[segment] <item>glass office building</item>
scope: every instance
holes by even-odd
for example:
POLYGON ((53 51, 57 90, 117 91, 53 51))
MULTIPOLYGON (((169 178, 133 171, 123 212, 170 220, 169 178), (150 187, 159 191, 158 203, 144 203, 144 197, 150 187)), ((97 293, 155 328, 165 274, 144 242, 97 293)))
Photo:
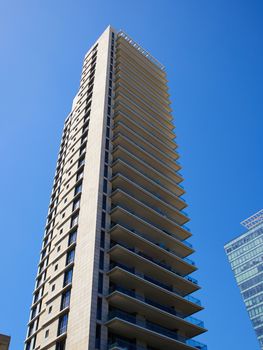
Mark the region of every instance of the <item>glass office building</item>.
POLYGON ((225 250, 233 271, 244 301, 255 332, 260 344, 260 348, 263 349, 263 210, 262 210, 240 223, 248 230, 245 233, 225 245, 225 250))

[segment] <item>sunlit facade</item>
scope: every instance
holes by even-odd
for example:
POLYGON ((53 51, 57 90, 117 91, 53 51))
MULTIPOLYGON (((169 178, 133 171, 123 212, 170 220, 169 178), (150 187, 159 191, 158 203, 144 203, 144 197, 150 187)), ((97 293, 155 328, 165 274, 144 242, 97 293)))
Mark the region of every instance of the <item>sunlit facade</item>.
POLYGON ((192 338, 205 332, 204 323, 192 315, 203 309, 199 300, 192 294, 200 288, 197 281, 191 274, 197 270, 195 263, 188 257, 195 251, 187 239, 192 236, 186 225, 189 219, 184 209, 188 206, 182 196, 185 192, 179 163, 165 70, 164 66, 123 32, 108 27, 85 56, 79 90, 73 102, 72 109, 66 120, 62 137, 34 292, 25 346, 25 350, 39 349, 70 350, 197 350, 206 350, 206 346, 192 338))

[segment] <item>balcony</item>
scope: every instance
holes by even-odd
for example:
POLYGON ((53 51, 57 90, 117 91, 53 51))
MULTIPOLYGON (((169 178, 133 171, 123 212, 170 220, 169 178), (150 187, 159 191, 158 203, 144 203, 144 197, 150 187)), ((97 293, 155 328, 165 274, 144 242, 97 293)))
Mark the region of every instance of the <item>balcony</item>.
POLYGON ((145 75, 156 85, 158 89, 162 91, 162 90, 167 91, 167 80, 164 72, 163 72, 152 64, 147 58, 143 57, 143 55, 135 50, 123 37, 119 37, 117 41, 116 52, 117 57, 124 57, 127 64, 131 65, 136 68, 139 74, 145 75))
POLYGON ((153 117, 153 114, 148 112, 140 106, 134 102, 134 100, 129 98, 129 96, 125 95, 120 89, 115 95, 115 101, 114 108, 117 112, 118 110, 117 105, 121 102, 127 108, 132 110, 136 114, 142 115, 144 119, 145 119, 150 122, 152 122, 154 126, 159 127, 161 133, 162 132, 168 138, 172 139, 171 140, 175 138, 174 127, 172 124, 168 124, 171 126, 169 127, 165 124, 160 122, 158 117, 153 117))
POLYGON ((147 165, 137 158, 119 146, 118 147, 113 154, 114 158, 114 162, 112 164, 112 176, 114 176, 118 173, 122 174, 128 178, 130 178, 139 185, 145 188, 150 192, 165 197, 170 204, 175 206, 179 209, 183 209, 186 205, 185 201, 180 197, 184 192, 183 188, 179 185, 173 182, 165 176, 157 171, 153 168, 147 165))
POLYGON ((169 131, 170 130, 163 129, 162 124, 157 120, 151 116, 145 116, 134 109, 123 100, 119 99, 115 101, 114 107, 115 117, 120 113, 122 113, 137 123, 139 121, 140 125, 141 125, 147 130, 153 134, 156 138, 168 146, 172 149, 174 149, 178 146, 174 140, 174 134, 169 131))
POLYGON ((113 192, 118 189, 122 190, 128 194, 132 195, 133 197, 138 198, 141 202, 150 207, 154 208, 165 216, 169 217, 176 221, 178 224, 182 225, 186 223, 189 219, 186 213, 177 209, 177 208, 167 203, 165 197, 158 194, 150 192, 142 186, 138 185, 132 180, 121 174, 117 174, 111 179, 112 183, 112 190, 113 192))
POLYGON ((113 151, 119 145, 126 149, 130 153, 158 171, 165 174, 172 181, 176 183, 182 182, 183 179, 180 173, 171 167, 164 161, 159 158, 154 157, 146 148, 142 147, 137 144, 133 142, 134 141, 123 134, 119 133, 114 136, 112 140, 114 146, 113 151))
POLYGON ((112 261, 125 265, 129 267, 134 268, 139 271, 146 275, 150 276, 154 276, 157 280, 164 284, 168 284, 181 295, 186 295, 191 293, 201 288, 197 285, 197 281, 189 276, 184 277, 179 274, 170 266, 158 260, 155 260, 149 256, 140 251, 136 252, 131 248, 125 247, 119 244, 113 245, 108 252, 112 261))
POLYGON ((143 93, 141 88, 137 85, 135 86, 131 84, 131 79, 128 83, 123 77, 123 76, 118 73, 115 77, 115 91, 117 94, 119 89, 125 94, 148 113, 151 114, 156 115, 157 118, 167 125, 166 126, 172 130, 174 126, 171 121, 172 117, 171 112, 167 111, 163 104, 159 103, 158 99, 153 99, 151 95, 147 91, 143 93))
POLYGON ((149 203, 146 204, 138 200, 134 197, 119 189, 117 189, 111 194, 112 206, 112 210, 119 206, 129 211, 134 215, 155 226, 161 230, 169 232, 175 232, 177 236, 181 239, 186 239, 191 235, 185 227, 186 226, 181 226, 175 221, 173 217, 170 217, 166 214, 162 212, 157 208, 149 205, 149 203))
POLYGON ((134 131, 127 127, 124 121, 116 121, 114 125, 114 130, 113 128, 114 135, 118 135, 118 133, 124 135, 127 139, 131 140, 138 146, 149 153, 152 156, 158 160, 164 163, 175 171, 178 171, 182 168, 176 160, 180 156, 173 150, 173 156, 171 156, 167 153, 158 148, 158 141, 154 138, 150 138, 148 142, 146 138, 139 135, 137 130, 134 131))
POLYGON ((110 305, 115 308, 120 309, 126 312, 130 313, 134 313, 142 315, 148 320, 154 323, 162 326, 168 329, 177 329, 181 331, 187 338, 191 338, 205 332, 204 326, 203 322, 193 317, 187 317, 179 312, 173 308, 165 306, 154 301, 150 299, 143 297, 137 293, 131 290, 128 290, 118 286, 111 289, 110 293, 107 298, 110 305))
POLYGON ((164 243, 160 244, 152 239, 152 235, 148 236, 132 228, 128 228, 120 225, 114 225, 110 232, 111 238, 113 240, 116 242, 123 242, 139 249, 155 259, 160 259, 161 261, 165 261, 168 265, 172 266, 179 273, 184 276, 193 272, 197 269, 196 268, 193 261, 189 262, 188 259, 177 255, 177 251, 181 254, 187 250, 183 245, 177 244, 176 251, 168 248, 164 243))
POLYGON ((188 316, 199 311, 203 309, 200 302, 197 298, 189 295, 185 296, 179 294, 177 290, 173 289, 173 287, 167 283, 163 283, 145 274, 140 273, 140 274, 135 273, 134 269, 119 263, 111 265, 111 269, 108 273, 111 282, 124 288, 129 289, 136 289, 136 292, 143 295, 147 298, 155 301, 159 303, 168 307, 172 307, 179 311, 181 311, 184 315, 188 316))
POLYGON ((173 158, 179 158, 178 154, 174 150, 176 146, 174 143, 171 148, 168 143, 161 139, 158 131, 154 130, 152 124, 150 124, 139 116, 134 116, 133 114, 122 111, 117 112, 114 117, 114 122, 118 123, 121 122, 125 124, 128 128, 139 135, 144 139, 151 143, 154 143, 157 148, 169 156, 173 158))
POLYGON ((175 348, 178 350, 190 350, 199 349, 206 350, 205 344, 198 348, 193 345, 195 344, 188 345, 188 339, 179 335, 174 331, 169 330, 165 328, 148 321, 141 322, 134 316, 130 314, 117 310, 113 310, 109 315, 108 321, 105 325, 112 331, 116 334, 123 336, 135 338, 145 342, 150 346, 154 346, 160 348, 168 350, 174 350, 175 348))

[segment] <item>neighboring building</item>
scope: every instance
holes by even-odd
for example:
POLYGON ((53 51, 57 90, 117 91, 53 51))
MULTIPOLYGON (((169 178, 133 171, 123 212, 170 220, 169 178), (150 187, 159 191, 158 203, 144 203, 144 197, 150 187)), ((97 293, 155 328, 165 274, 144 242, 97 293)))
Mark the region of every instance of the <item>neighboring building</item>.
POLYGON ((0 335, 0 350, 7 350, 9 349, 10 339, 11 339, 10 336, 5 335, 1 334, 0 335))
POLYGON ((225 250, 229 260, 248 312, 250 318, 260 344, 261 349, 263 349, 263 210, 262 210, 240 223, 247 229, 247 232, 225 245, 225 250))
POLYGON ((200 288, 194 278, 189 275, 197 269, 193 261, 186 257, 195 251, 186 240, 192 235, 184 224, 190 219, 183 210, 187 205, 181 196, 186 192, 180 184, 183 180, 178 159, 165 70, 161 64, 123 32, 117 32, 109 26, 85 56, 79 91, 74 99, 72 109, 65 122, 48 213, 33 299, 25 349, 88 350, 101 349, 126 350, 185 350, 206 349, 206 346, 192 339, 205 331, 203 322, 191 316, 202 309, 199 300, 190 295, 200 288))

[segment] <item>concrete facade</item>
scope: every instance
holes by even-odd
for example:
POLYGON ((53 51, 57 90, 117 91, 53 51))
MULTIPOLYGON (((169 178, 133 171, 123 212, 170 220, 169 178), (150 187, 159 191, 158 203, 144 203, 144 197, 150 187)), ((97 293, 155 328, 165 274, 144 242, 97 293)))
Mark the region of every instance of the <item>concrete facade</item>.
POLYGON ((180 184, 182 180, 175 142, 165 69, 160 63, 124 33, 109 26, 85 56, 79 90, 73 101, 72 109, 65 123, 48 214, 24 350, 43 349, 69 350, 174 349, 183 350, 206 349, 206 346, 191 338, 205 331, 203 323, 190 315, 202 309, 199 300, 190 295, 199 288, 196 280, 188 275, 197 270, 194 262, 186 257, 195 251, 186 239, 192 235, 184 224, 189 220, 183 209, 187 206, 182 197, 185 191, 180 184))

